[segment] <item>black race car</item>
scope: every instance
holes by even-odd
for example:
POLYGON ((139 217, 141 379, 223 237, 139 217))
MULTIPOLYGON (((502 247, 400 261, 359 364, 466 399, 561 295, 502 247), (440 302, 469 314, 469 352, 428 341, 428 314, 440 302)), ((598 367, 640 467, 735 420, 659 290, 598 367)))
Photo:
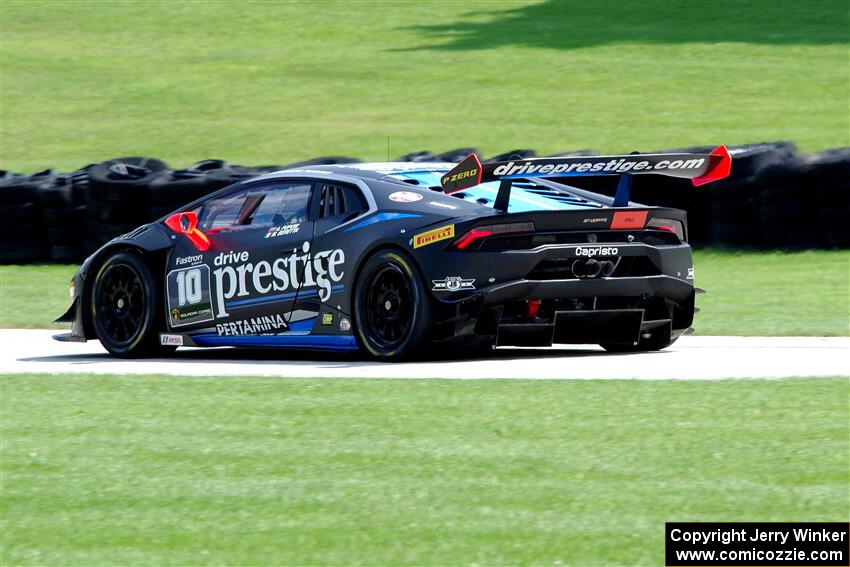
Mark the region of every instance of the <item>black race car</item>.
POLYGON ((107 243, 84 262, 71 281, 73 304, 58 321, 72 323, 72 333, 55 337, 68 342, 97 338, 114 356, 131 357, 155 355, 183 346, 224 346, 295 348, 337 351, 364 350, 379 360, 396 360, 443 345, 470 349, 495 345, 549 346, 555 343, 596 343, 615 351, 657 350, 669 345, 691 326, 694 310, 693 266, 684 211, 634 204, 629 197, 632 175, 653 174, 690 178, 695 186, 728 176, 731 158, 722 146, 710 154, 669 154, 523 159, 482 165, 474 153, 461 163, 389 163, 316 166, 285 170, 237 183, 107 243), (567 186, 550 179, 584 175, 620 175, 614 198, 567 186))

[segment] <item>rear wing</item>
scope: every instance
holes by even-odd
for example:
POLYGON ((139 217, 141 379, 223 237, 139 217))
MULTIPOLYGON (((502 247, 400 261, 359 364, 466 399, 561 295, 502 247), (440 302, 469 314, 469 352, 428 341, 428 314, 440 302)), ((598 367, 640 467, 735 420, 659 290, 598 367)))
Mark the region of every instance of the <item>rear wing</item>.
POLYGON ((731 169, 731 158, 725 146, 720 146, 708 154, 673 153, 669 154, 639 154, 604 156, 558 157, 518 159, 511 161, 482 164, 476 154, 471 154, 440 179, 444 192, 448 194, 470 188, 485 182, 501 181, 500 187, 494 208, 507 211, 511 180, 518 179, 618 175, 622 176, 614 202, 614 206, 628 206, 632 175, 651 174, 690 179, 695 187, 728 177, 731 169))

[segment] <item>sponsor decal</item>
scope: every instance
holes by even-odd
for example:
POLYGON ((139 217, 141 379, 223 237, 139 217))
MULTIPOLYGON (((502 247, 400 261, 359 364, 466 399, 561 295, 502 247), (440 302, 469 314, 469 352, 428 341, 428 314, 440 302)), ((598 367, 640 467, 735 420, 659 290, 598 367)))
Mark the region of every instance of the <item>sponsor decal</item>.
POLYGON ((259 335, 264 334, 271 334, 276 332, 285 331, 289 328, 280 313, 274 315, 254 317, 254 318, 216 324, 216 330, 219 336, 259 335))
POLYGON ((687 274, 686 279, 691 280, 695 279, 694 278, 694 267, 689 267, 687 271, 687 274))
POLYGON ((249 255, 248 251, 235 252, 231 251, 230 252, 222 253, 215 257, 213 262, 215 266, 223 266, 232 263, 243 262, 247 262, 249 255))
POLYGON ((465 279, 459 276, 448 276, 441 280, 432 280, 433 286, 432 291, 447 291, 472 290, 476 289, 474 285, 475 278, 465 279))
POLYGON ((453 193, 457 191, 477 185, 481 182, 483 172, 481 163, 476 154, 473 153, 462 161, 445 175, 441 176, 441 183, 443 188, 446 193, 453 193))
POLYGON ((458 206, 451 204, 438 201, 429 201, 427 204, 432 207, 450 210, 455 210, 459 208, 458 206))
POLYGON ((175 262, 177 266, 184 265, 192 265, 200 263, 203 259, 203 255, 199 254, 199 255, 190 256, 186 257, 180 257, 176 258, 175 262))
POLYGON ((300 249, 294 248, 290 255, 272 260, 263 260, 256 262, 250 262, 250 253, 246 251, 221 253, 214 259, 214 263, 218 268, 213 271, 215 286, 214 304, 216 318, 223 318, 229 316, 225 306, 226 301, 238 297, 260 296, 272 293, 298 289, 303 290, 317 288, 321 301, 327 301, 331 294, 333 284, 343 280, 345 257, 343 249, 323 250, 313 254, 310 249, 310 241, 305 241, 300 249))
POLYGON ((614 213, 610 228, 615 230, 620 229, 624 229, 643 228, 646 222, 648 211, 619 211, 614 213))
POLYGON ((451 183, 463 180, 469 178, 478 176, 478 168, 473 168, 467 170, 452 174, 447 175, 442 178, 442 183, 445 184, 451 183))
POLYGON ((396 202, 407 203, 416 202, 424 198, 420 193, 405 191, 398 191, 389 195, 389 199, 396 202))
POLYGON ((569 173, 574 172, 579 174, 606 173, 626 173, 630 171, 670 170, 699 171, 705 163, 705 158, 681 159, 670 160, 666 159, 658 160, 654 155, 617 158, 596 157, 585 160, 576 158, 560 163, 542 163, 538 160, 511 161, 495 168, 492 173, 497 177, 510 176, 518 176, 534 174, 539 175, 569 173), (650 157, 654 159, 643 159, 650 157))
POLYGON ((334 317, 332 313, 326 313, 322 315, 322 325, 327 326, 333 325, 333 321, 334 317))
POLYGON ((183 346, 184 342, 182 335, 168 334, 160 334, 160 344, 166 346, 183 346))
POLYGON ((299 232, 300 228, 300 223, 291 224, 279 226, 269 228, 264 238, 273 238, 281 236, 285 236, 295 234, 299 232))
POLYGON ((606 217, 598 217, 586 218, 582 220, 583 225, 584 224, 590 224, 603 223, 608 221, 610 217, 604 216, 606 217))
POLYGON ((342 318, 339 323, 339 327, 341 331, 349 331, 351 328, 351 324, 350 320, 346 318, 342 318))
POLYGON ((441 227, 416 235, 413 239, 413 247, 417 248, 425 246, 444 240, 452 238, 455 236, 455 225, 452 224, 441 227))
POLYGON ((172 327, 182 326, 209 321, 213 319, 211 299, 210 270, 207 265, 200 265, 192 267, 177 269, 168 273, 166 278, 167 300, 172 327))
POLYGON ((576 247, 575 250, 576 256, 582 256, 591 258, 597 256, 601 257, 614 256, 618 254, 618 247, 576 247))

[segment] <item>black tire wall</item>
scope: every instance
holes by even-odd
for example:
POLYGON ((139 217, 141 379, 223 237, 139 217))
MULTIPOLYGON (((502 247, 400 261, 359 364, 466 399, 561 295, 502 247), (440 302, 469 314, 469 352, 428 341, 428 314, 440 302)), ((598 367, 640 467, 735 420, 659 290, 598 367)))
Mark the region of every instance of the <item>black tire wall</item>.
MULTIPOLYGON (((360 162, 355 157, 325 156, 281 166, 241 166, 218 159, 203 160, 183 169, 171 170, 163 161, 148 157, 125 157, 89 165, 69 174, 49 169, 27 175, 0 169, 0 263, 20 263, 54 261, 77 262, 110 240, 142 224, 157 220, 193 201, 236 182, 281 169, 311 165, 360 162)), ((690 242, 696 247, 719 247, 741 249, 799 249, 850 247, 850 148, 839 148, 805 156, 789 141, 730 147, 733 163, 730 178, 696 189, 686 180, 649 176, 634 176, 633 200, 649 205, 670 206, 688 211, 690 242)), ((397 157, 396 161, 458 161, 477 150, 470 146, 439 152, 424 150, 397 157)), ((559 178, 565 184, 613 195, 617 184, 617 177, 559 178)), ((532 149, 513 149, 481 161, 490 162, 538 156, 532 149)), ((664 152, 709 152, 713 146, 660 150, 664 152)), ((550 155, 593 155, 592 150, 567 150, 550 155)))

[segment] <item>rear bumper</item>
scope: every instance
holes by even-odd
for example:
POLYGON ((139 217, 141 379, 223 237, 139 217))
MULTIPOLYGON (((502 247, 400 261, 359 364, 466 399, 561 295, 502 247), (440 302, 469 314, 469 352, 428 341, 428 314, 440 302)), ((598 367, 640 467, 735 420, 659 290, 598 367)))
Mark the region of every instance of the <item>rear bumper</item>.
POLYGON ((495 306, 497 311, 502 311, 504 305, 527 298, 549 301, 554 307, 542 323, 535 317, 526 321, 500 315, 496 329, 496 344, 502 346, 550 346, 554 343, 563 344, 637 344, 642 337, 662 336, 668 341, 687 330, 692 322, 694 299, 694 287, 687 282, 670 276, 649 276, 636 278, 609 278, 586 281, 578 280, 518 281, 498 286, 484 299, 483 308, 495 306), (578 308, 566 310, 554 306, 567 304, 578 308))
POLYGON ((468 335, 489 336, 499 344, 546 346, 554 343, 583 344, 614 343, 631 344, 646 339, 675 338, 691 327, 694 311, 693 267, 691 249, 687 244, 651 245, 636 239, 632 242, 605 242, 602 234, 595 243, 545 244, 529 249, 507 250, 445 251, 431 263, 425 263, 426 280, 434 283, 433 296, 442 307, 435 335, 436 340, 449 340, 468 335), (578 272, 576 266, 591 259, 614 268, 604 275, 598 270, 595 275, 578 272), (455 284, 455 289, 445 290, 450 281, 455 284))
POLYGON ((645 311, 641 309, 624 309, 622 310, 602 310, 558 311, 551 322, 543 324, 501 324, 497 327, 496 344, 500 346, 550 346, 554 343, 565 344, 596 344, 605 343, 630 345, 638 343, 642 335, 649 334, 654 335, 663 334, 667 340, 682 333, 673 334, 671 319, 651 320, 644 320, 645 311))
POLYGON ((551 299, 608 297, 626 297, 646 295, 668 298, 677 301, 686 301, 694 292, 693 286, 688 282, 672 276, 660 275, 629 278, 606 278, 587 280, 547 280, 543 281, 519 280, 494 286, 490 288, 484 297, 484 306, 498 305, 510 301, 530 298, 551 299))
POLYGON ((633 344, 650 336, 674 339, 688 330, 693 322, 695 289, 691 283, 672 276, 659 275, 633 278, 603 278, 588 280, 550 280, 542 281, 520 280, 506 282, 483 289, 463 300, 443 306, 450 315, 442 329, 442 338, 448 340, 465 335, 491 336, 499 346, 550 346, 554 344, 633 344), (530 299, 539 301, 540 308, 532 316, 527 307, 530 299))

